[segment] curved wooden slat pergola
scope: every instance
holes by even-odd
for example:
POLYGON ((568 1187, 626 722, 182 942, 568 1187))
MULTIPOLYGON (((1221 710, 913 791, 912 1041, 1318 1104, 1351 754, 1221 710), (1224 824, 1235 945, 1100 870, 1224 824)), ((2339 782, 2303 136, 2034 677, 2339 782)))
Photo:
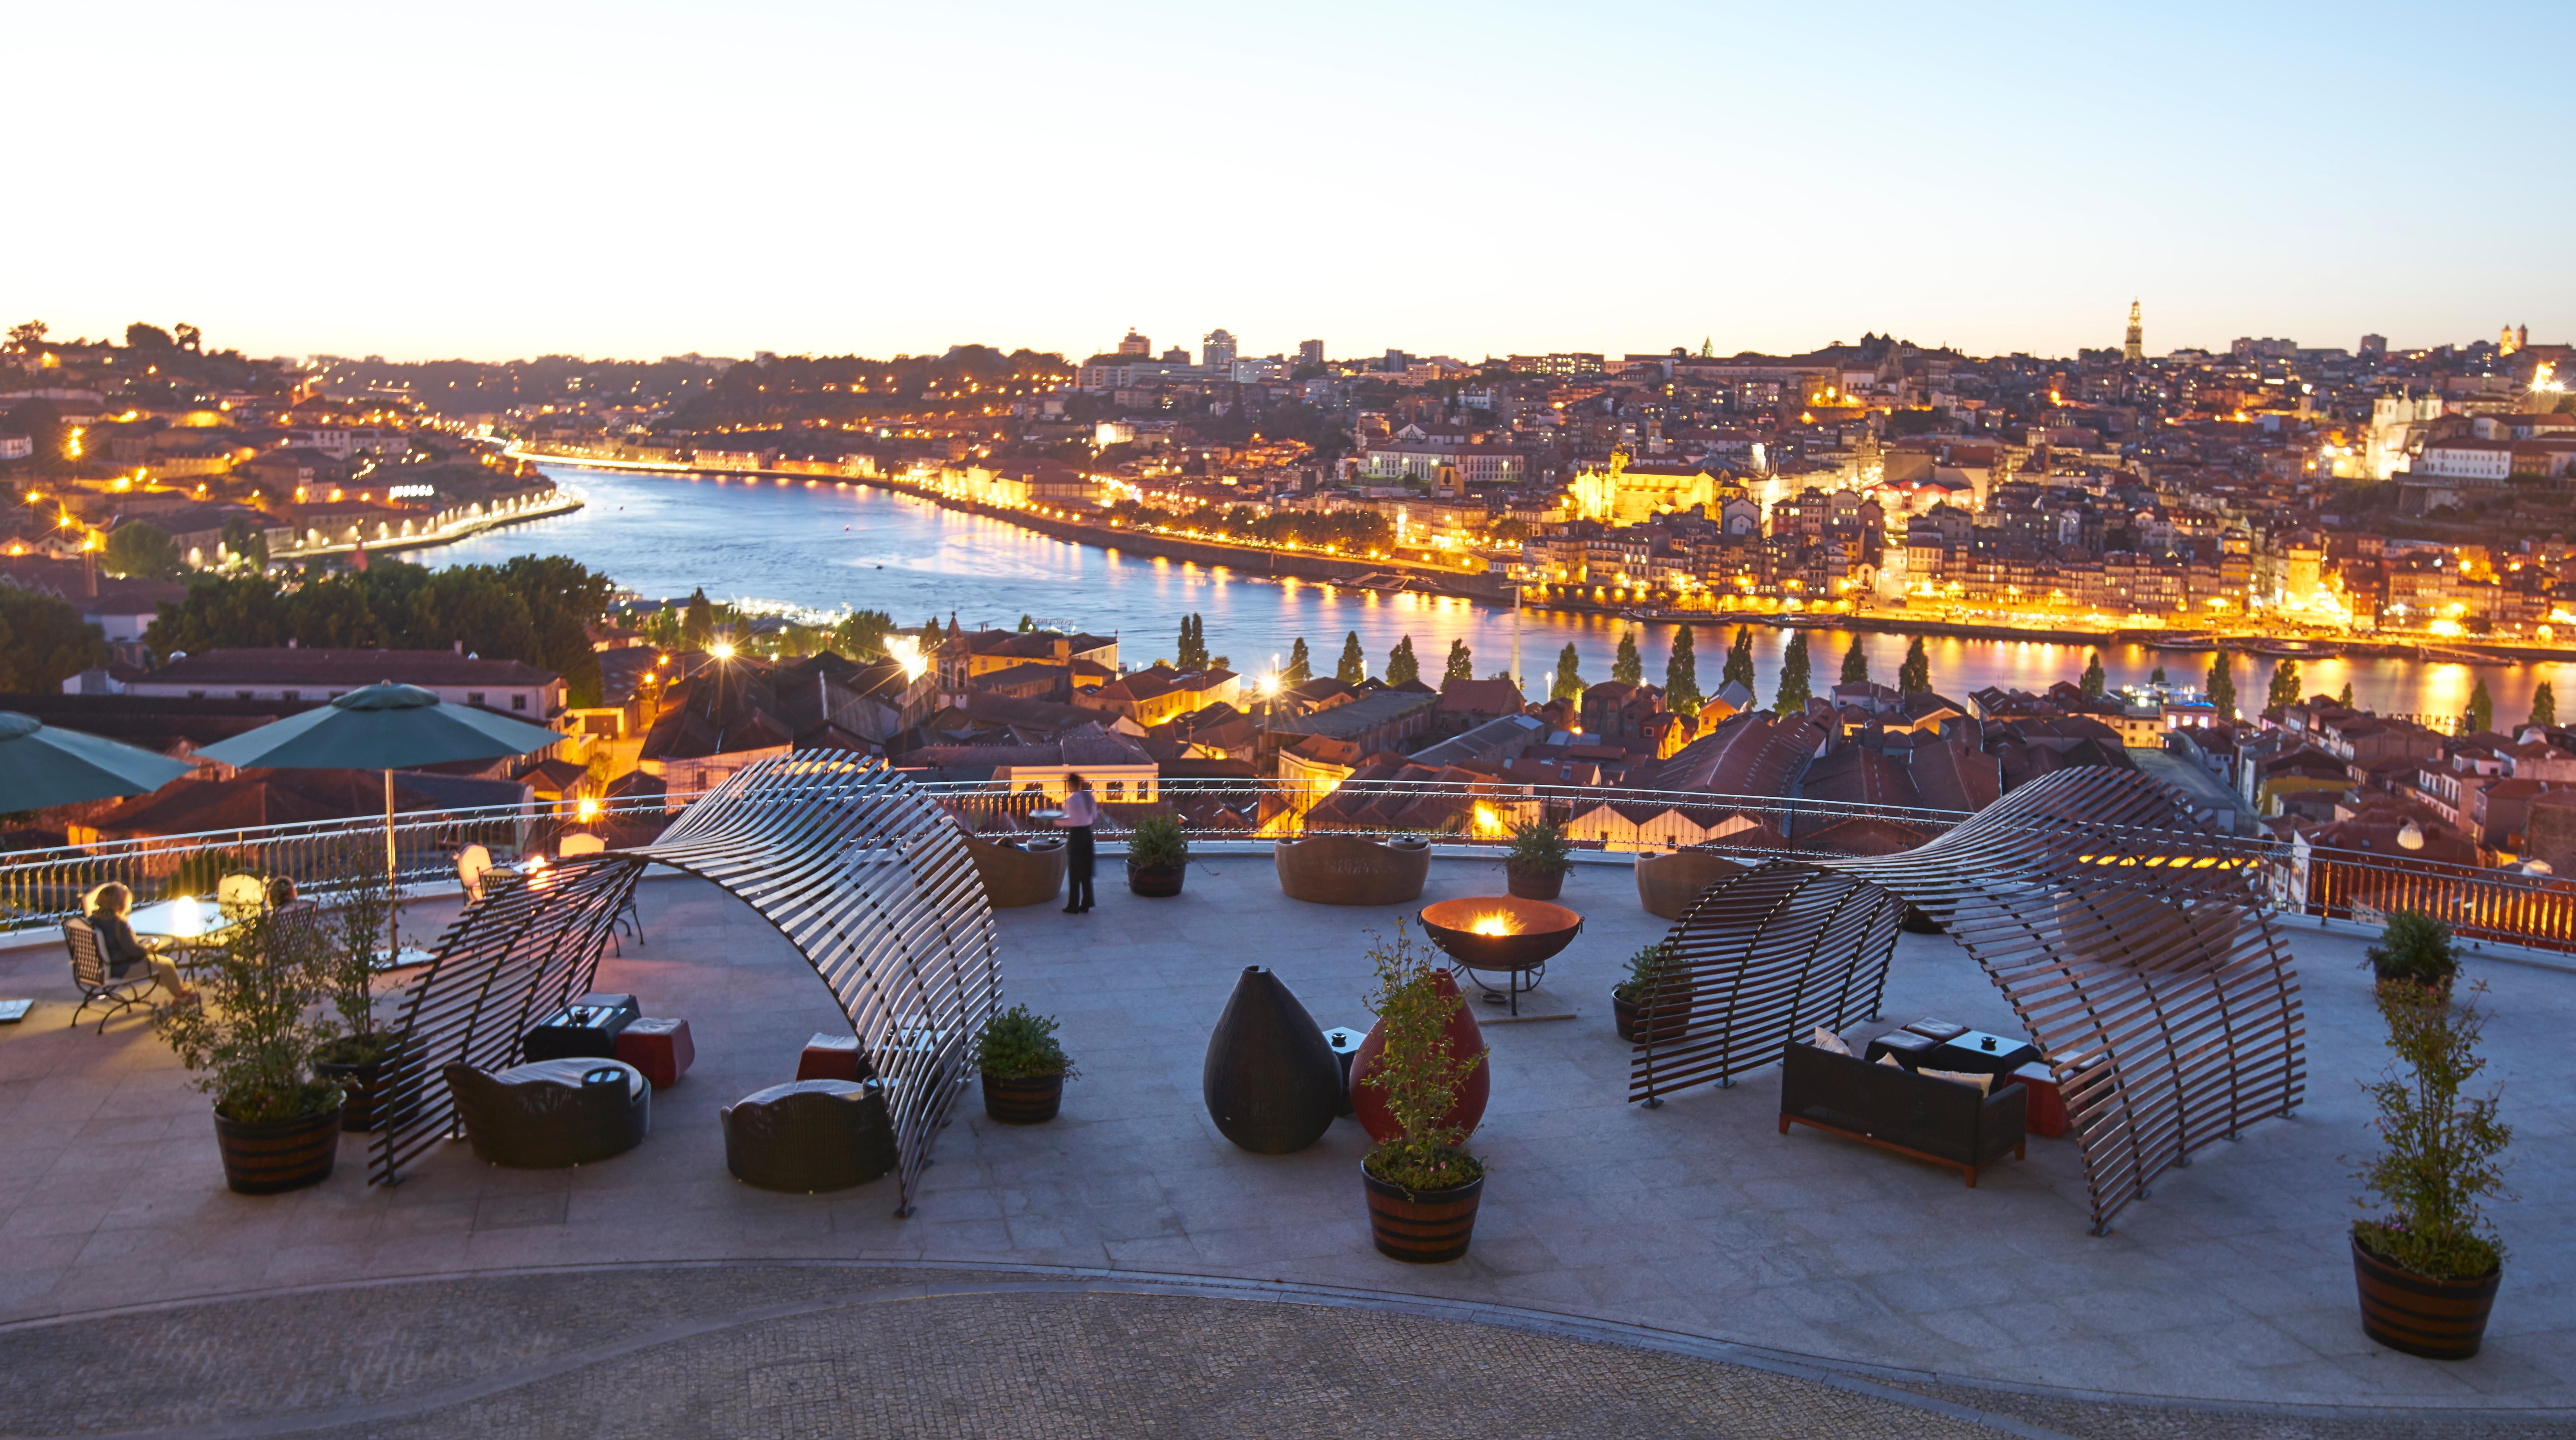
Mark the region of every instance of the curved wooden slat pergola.
POLYGON ((2260 858, 2254 846, 2199 825, 2157 782, 2135 772, 2093 767, 2047 775, 1926 845, 1889 857, 1773 861, 1714 884, 1669 935, 1693 1007, 1688 1033, 1658 1041, 1646 1026, 1632 1068, 1631 1099, 1648 1100, 1766 1066, 1815 1025, 1840 1030, 1877 1015, 1902 909, 1910 903, 1939 919, 1998 986, 2050 1063, 2084 1154, 2097 1234, 2165 1168, 2256 1120, 2290 1114, 2304 1094, 2303 1015, 2286 951, 2254 892, 2260 858))
POLYGON ((885 1084, 899 1155, 900 1213, 909 1214, 918 1174, 966 1079, 974 1036, 994 1010, 1001 989, 992 912, 962 837, 934 803, 881 763, 836 751, 779 756, 747 767, 687 810, 651 845, 571 859, 532 880, 502 877, 448 929, 402 1011, 403 1048, 391 1076, 371 1167, 371 1183, 398 1181, 401 1167, 454 1127, 454 1110, 439 1071, 453 1061, 495 1070, 518 1062, 521 1038, 533 1023, 589 989, 616 915, 649 865, 666 865, 710 880, 749 905, 788 939, 824 980, 885 1084))

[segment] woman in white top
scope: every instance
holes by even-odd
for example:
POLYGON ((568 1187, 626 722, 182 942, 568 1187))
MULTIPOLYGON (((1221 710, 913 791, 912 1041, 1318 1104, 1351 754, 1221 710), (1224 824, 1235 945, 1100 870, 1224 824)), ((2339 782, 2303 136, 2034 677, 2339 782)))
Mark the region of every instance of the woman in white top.
POLYGON ((1064 913, 1075 914, 1087 913, 1093 906, 1094 845, 1092 828, 1100 816, 1100 810, 1092 794, 1089 782, 1076 773, 1067 776, 1067 797, 1055 824, 1068 832, 1067 874, 1068 878, 1068 903, 1064 913))

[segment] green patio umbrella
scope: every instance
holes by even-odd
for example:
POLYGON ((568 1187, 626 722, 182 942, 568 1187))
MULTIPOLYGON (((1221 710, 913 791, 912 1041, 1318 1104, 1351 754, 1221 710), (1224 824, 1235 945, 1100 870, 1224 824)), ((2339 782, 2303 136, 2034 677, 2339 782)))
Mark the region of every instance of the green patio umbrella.
POLYGON ((446 706, 430 690, 387 682, 348 692, 321 706, 204 748, 200 754, 237 768, 378 769, 384 772, 388 882, 394 883, 396 866, 393 771, 455 761, 499 759, 547 748, 565 738, 551 729, 465 706, 446 706))
POLYGON ((189 772, 188 763, 104 738, 50 726, 22 713, 0 711, 0 812, 38 809, 62 804, 146 794, 189 772))

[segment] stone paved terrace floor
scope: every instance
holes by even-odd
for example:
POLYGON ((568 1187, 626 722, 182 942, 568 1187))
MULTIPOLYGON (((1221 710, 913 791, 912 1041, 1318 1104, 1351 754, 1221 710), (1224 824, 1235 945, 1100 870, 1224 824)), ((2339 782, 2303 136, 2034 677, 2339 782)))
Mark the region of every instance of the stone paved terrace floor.
MULTIPOLYGON (((426 1283, 459 1315, 516 1313, 501 1287, 535 1273, 694 1262, 770 1277, 752 1292, 694 1302, 702 1335, 676 1344, 708 1385, 773 1397, 767 1433, 790 1433, 796 1385, 848 1386, 871 1342, 864 1307, 830 1306, 832 1340, 759 1316, 763 1307, 937 1276, 1055 1277, 1062 1290, 946 1296, 933 1307, 959 1335, 1082 1332, 1060 1375, 1134 1374, 1097 1335, 1131 1333, 1140 1356, 1177 1337, 1231 1335, 1284 1356, 1268 1404, 1332 1391, 1354 1407, 1313 1433, 1384 1413, 1386 1376, 1317 1362, 1396 1322, 1434 1326, 1461 1375, 1516 1377, 1536 1434, 1885 1432, 1864 1407, 1804 1431, 1701 1420, 1680 1399, 1656 1413, 1566 1407, 1559 1373, 1657 1390, 1664 1372, 1597 1346, 1656 1348, 1753 1414, 1825 1403, 1786 1386, 1823 1380, 1842 1404, 1918 1404, 1895 1430, 1931 1434, 1954 1421, 2066 1434, 2554 1433, 2576 1413, 2565 1035, 2576 1032, 2576 974, 2473 957, 2469 975, 2491 985, 2489 1047, 2518 1135, 2511 1180, 2522 1199, 2497 1211, 2513 1256, 2485 1354, 2448 1366, 2387 1353, 2360 1336, 2342 1233, 2367 1135, 2357 1081, 2382 1063, 2356 940, 2294 929, 2311 1041, 2308 1104, 2165 1175, 2105 1239, 2089 1236, 2080 1158, 2071 1141, 2042 1141, 1968 1191, 1955 1174, 1813 1132, 1777 1135, 1775 1080, 1691 1092, 1652 1112, 1624 1103, 1627 1051, 1611 1031, 1606 992, 1626 953, 1665 927, 1639 909, 1625 868, 1579 866, 1566 893, 1590 924, 1547 978, 1576 1018, 1489 1026, 1495 1099, 1476 1144, 1494 1168, 1469 1258, 1448 1267, 1399 1266, 1370 1250, 1355 1174, 1365 1138, 1347 1121, 1299 1156, 1253 1157, 1216 1135, 1197 1093, 1205 1036, 1243 963, 1270 964, 1325 1025, 1362 1021, 1363 933, 1410 911, 1309 906, 1280 897, 1266 856, 1224 855, 1196 865, 1179 900, 1141 901, 1109 886, 1090 917, 1039 907, 999 916, 1008 997, 1057 1014, 1084 1073, 1051 1126, 993 1126, 968 1104, 938 1144, 916 1216, 898 1221, 890 1179, 834 1196, 774 1196, 726 1175, 714 1110, 790 1073, 802 1038, 839 1022, 820 981, 747 909, 694 880, 654 880, 642 892, 650 945, 603 963, 600 983, 691 1021, 698 1067, 655 1101, 653 1135, 628 1156, 567 1172, 499 1171, 442 1146, 390 1191, 363 1185, 363 1139, 345 1139, 341 1173, 318 1189, 261 1200, 224 1191, 203 1101, 139 1020, 64 1030, 73 995, 58 947, 0 952, 0 992, 47 1002, 0 1036, 0 1362, 14 1374, 61 1347, 146 1356, 181 1330, 249 1357, 257 1336, 320 1332, 325 1353, 352 1343, 332 1307, 426 1283), (307 1318, 276 1331, 214 1320, 254 1304, 307 1318), (1260 1298, 1308 1301, 1261 1320, 1232 1318, 1260 1298), (1186 1276, 1227 1280, 1223 1293, 1188 1291, 1186 1276), (1450 1308, 1412 1315, 1398 1296, 1450 1308)), ((411 1398, 346 1420, 373 1433, 506 1432, 529 1397, 649 1391, 676 1406, 686 1398, 648 1343, 590 1335, 553 1356, 494 1356, 529 1389, 466 1398, 378 1357, 308 1411, 411 1398)), ((1889 1020, 1928 1014, 2007 1031, 2011 1012, 1967 957, 1942 937, 1906 937, 1889 984, 1889 1020)), ((64 1391, 54 1411, 0 1410, 0 1429, 97 1432, 193 1423, 182 1407, 87 1413, 64 1391)), ((975 1400, 928 1368, 906 1381, 940 1420, 895 1433, 977 1433, 975 1400)), ((1425 899, 1494 892, 1496 866, 1438 861, 1425 899)), ((1059 1374, 1026 1355, 997 1373, 1059 1374)), ((1176 1421, 1132 1433, 1224 1433, 1176 1421)))

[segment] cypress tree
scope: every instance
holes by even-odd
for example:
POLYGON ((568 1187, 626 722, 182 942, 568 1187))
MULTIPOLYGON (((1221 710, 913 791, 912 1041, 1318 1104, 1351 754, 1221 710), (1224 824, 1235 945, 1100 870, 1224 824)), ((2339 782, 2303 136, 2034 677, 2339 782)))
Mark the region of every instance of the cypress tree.
POLYGON ((2348 679, 2342 686, 2337 703, 2343 708, 2349 710, 2354 707, 2354 696, 2351 683, 2348 679))
POLYGON ((1779 694, 1774 707, 1778 715, 1787 716, 1803 713, 1811 697, 1811 682, 1807 632, 1798 629, 1793 634, 1784 653, 1779 694))
POLYGON ((1282 684, 1292 686, 1302 684, 1312 678, 1310 654, 1305 638, 1301 636, 1294 640, 1288 663, 1282 677, 1282 684))
POLYGON ((1704 701, 1697 683, 1693 630, 1685 623, 1677 628, 1667 667, 1665 705, 1673 712, 1695 720, 1704 701))
POLYGON ((1750 624, 1739 628, 1729 650, 1721 676, 1721 686, 1740 682, 1749 692, 1756 683, 1753 653, 1754 634, 1750 624))
POLYGON ((2208 672, 2207 687, 2209 698, 2219 719, 2233 719, 2236 713, 2236 696, 2228 654, 2222 650, 2215 655, 2208 672))
POLYGON ((1335 679, 1344 683, 1356 685, 1367 679, 1367 669, 1363 652, 1356 631, 1352 630, 1347 634, 1345 646, 1338 661, 1335 679))
POLYGON ((1453 639, 1452 647, 1448 655, 1441 688, 1445 690, 1451 682, 1473 680, 1472 652, 1463 639, 1453 639))
POLYGON ((1866 683, 1869 678, 1867 657, 1864 648, 1864 638, 1856 634, 1842 661, 1841 672, 1841 684, 1866 683))
POLYGON ((1612 680, 1633 685, 1642 683, 1643 663, 1636 642, 1636 632, 1631 630, 1623 633, 1615 656, 1612 680))
POLYGON ((2169 683, 2165 669, 2160 662, 2152 671, 2150 679, 2152 684, 2163 685, 2169 683))
POLYGON ((1390 653, 1385 672, 1385 681, 1390 687, 1419 680, 1419 666, 1408 634, 1402 637, 1390 653))
POLYGON ((2543 681, 2535 686, 2528 724, 2544 728, 2554 727, 2556 723, 2555 712, 2554 689, 2551 682, 2543 681))
POLYGON ((2091 655, 2087 667, 2080 680, 2080 687, 2085 696, 2100 697, 2106 692, 2107 678, 2099 653, 2095 650, 2091 655))
POLYGON ((2295 659, 2284 659, 2277 664, 2269 684, 2265 709, 2269 710, 2296 704, 2301 698, 2301 680, 2298 663, 2295 659))
POLYGON ((713 607, 701 587, 693 590, 685 605, 682 621, 682 634, 684 643, 688 648, 702 650, 711 642, 715 623, 713 607))
POLYGON ((1551 700, 1578 700, 1586 687, 1579 674, 1579 658, 1575 644, 1567 643, 1560 655, 1550 692, 1551 700))
POLYGON ((2468 731, 2473 733, 2491 730, 2493 719, 2493 701, 2484 677, 2480 676, 2474 685, 2466 718, 2468 731))
POLYGON ((1899 671, 1898 689, 1902 695, 1908 696, 1930 692, 1932 688, 1930 681, 1928 655, 1923 637, 1917 636, 1913 638, 1899 671))

